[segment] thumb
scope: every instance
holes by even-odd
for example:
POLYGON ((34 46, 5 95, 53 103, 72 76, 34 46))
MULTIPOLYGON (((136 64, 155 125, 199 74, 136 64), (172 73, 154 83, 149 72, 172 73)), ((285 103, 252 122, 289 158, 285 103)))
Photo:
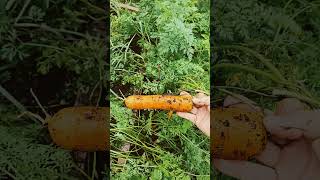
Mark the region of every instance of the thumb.
POLYGON ((210 96, 197 96, 193 98, 193 103, 197 106, 209 106, 210 104, 210 96))
POLYGON ((319 120, 320 111, 304 111, 302 112, 295 112, 288 115, 272 116, 268 116, 264 119, 264 123, 267 130, 272 134, 281 138, 296 139, 302 137, 300 136, 304 136, 309 139, 315 139, 319 137, 320 135, 320 118, 319 120))
POLYGON ((264 122, 265 126, 268 132, 270 132, 270 133, 278 138, 285 139, 297 139, 303 136, 303 131, 299 128, 292 128, 284 127, 280 124, 287 120, 287 118, 286 117, 270 116, 266 118, 265 117, 264 122))
POLYGON ((196 123, 196 115, 192 114, 193 113, 181 112, 176 112, 177 115, 190 121, 194 123, 196 123))

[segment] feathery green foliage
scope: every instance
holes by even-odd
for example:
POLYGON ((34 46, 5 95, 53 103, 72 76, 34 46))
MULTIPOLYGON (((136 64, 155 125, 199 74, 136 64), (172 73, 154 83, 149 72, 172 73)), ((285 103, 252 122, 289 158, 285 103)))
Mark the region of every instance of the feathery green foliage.
MULTIPOLYGON (((112 2, 113 6, 111 20, 111 86, 117 96, 139 94, 178 94, 183 90, 194 94, 194 90, 201 90, 209 92, 209 65, 209 1, 187 0, 158 0, 154 1, 146 0, 140 0, 130 4, 139 8, 138 13, 118 6, 119 1, 112 2)), ((114 96, 111 100, 111 141, 112 149, 111 154, 112 166, 111 171, 113 179, 209 179, 210 172, 209 157, 209 139, 204 135, 188 121, 175 115, 169 120, 165 111, 144 111, 136 112, 126 108, 122 100, 114 96), (123 151, 122 147, 129 143, 130 147, 129 151, 123 151)))

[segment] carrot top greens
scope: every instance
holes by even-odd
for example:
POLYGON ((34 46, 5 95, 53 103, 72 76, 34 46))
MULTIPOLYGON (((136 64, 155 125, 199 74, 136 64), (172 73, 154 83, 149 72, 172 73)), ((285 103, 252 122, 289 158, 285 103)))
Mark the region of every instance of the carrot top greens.
MULTIPOLYGON (((210 87, 209 76, 209 0, 141 0, 128 2, 117 0, 112 2, 111 31, 111 88, 113 92, 111 98, 111 144, 112 148, 111 155, 111 167, 112 179, 169 179, 173 177, 177 179, 209 179, 210 169, 209 139, 197 129, 187 120, 178 117, 174 114, 170 121, 167 115, 168 111, 163 110, 137 111, 128 109, 122 99, 134 95, 178 95, 182 91, 188 91, 193 94, 196 89, 208 92, 210 87), (117 4, 125 3, 133 7, 139 8, 139 11, 133 11, 117 4)), ((149 107, 164 108, 168 107, 169 102, 160 101, 156 102, 145 99, 138 105, 142 108, 147 100, 149 107)), ((172 99, 170 107, 178 109, 184 107, 190 108, 190 103, 175 107, 172 99)), ((131 105, 137 105, 138 101, 132 101, 131 105)))

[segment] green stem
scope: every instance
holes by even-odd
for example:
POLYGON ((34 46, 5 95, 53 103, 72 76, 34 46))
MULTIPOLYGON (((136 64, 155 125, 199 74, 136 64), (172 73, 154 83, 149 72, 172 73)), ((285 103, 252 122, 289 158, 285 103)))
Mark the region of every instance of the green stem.
POLYGON ((15 180, 18 179, 18 178, 13 175, 13 174, 8 171, 4 169, 1 169, 1 171, 2 171, 6 174, 11 178, 15 180))
POLYGON ((285 81, 285 79, 281 74, 279 70, 271 63, 269 59, 265 58, 264 56, 253 50, 249 48, 243 46, 235 45, 222 45, 224 46, 220 46, 220 48, 228 48, 242 50, 240 51, 246 52, 252 55, 262 62, 272 73, 277 78, 282 81, 285 81))
POLYGON ((21 112, 22 113, 26 112, 27 111, 25 107, 18 101, 4 88, 0 85, 0 93, 5 97, 18 108, 21 112))
POLYGON ((76 169, 82 174, 89 180, 92 180, 88 174, 86 173, 79 167, 74 163, 73 165, 75 166, 72 166, 76 169))
POLYGON ((231 86, 214 86, 214 88, 221 89, 233 89, 240 90, 253 93, 263 96, 270 97, 277 97, 273 95, 272 95, 259 92, 254 90, 237 87, 231 86))
POLYGON ((298 93, 292 92, 291 91, 275 89, 276 90, 273 90, 272 94, 276 96, 283 96, 296 98, 303 101, 315 106, 320 107, 320 103, 317 99, 313 99, 298 93))
POLYGON ((110 92, 115 96, 122 101, 124 101, 124 98, 123 98, 118 95, 111 89, 110 88, 110 92))
POLYGON ((280 84, 284 83, 276 77, 269 73, 267 73, 261 70, 250 67, 245 66, 243 65, 227 63, 223 63, 215 65, 214 65, 213 69, 218 69, 225 68, 229 70, 241 70, 245 71, 262 76, 273 81, 277 83, 282 83, 280 84))
POLYGON ((30 92, 31 94, 35 100, 37 104, 38 104, 42 111, 46 116, 46 118, 50 117, 49 113, 47 112, 41 104, 39 100, 35 94, 34 93, 31 87, 30 92))
POLYGON ((64 49, 54 46, 44 44, 34 43, 22 43, 22 45, 29 46, 31 46, 42 47, 55 49, 61 51, 66 51, 64 49))
POLYGON ((106 14, 106 11, 105 10, 101 8, 91 4, 89 1, 85 0, 79 0, 91 8, 95 10, 94 11, 102 14, 106 14))
POLYGON ((93 159, 93 163, 92 172, 91 179, 94 180, 95 173, 96 169, 96 152, 94 152, 93 155, 94 155, 93 159))
MULTIPOLYGON (((45 24, 40 24, 42 25, 30 23, 18 23, 14 25, 15 27, 20 28, 38 28, 54 33, 58 35, 62 35, 59 33, 63 33, 70 34, 82 37, 88 39, 89 37, 90 36, 81 33, 69 30, 63 29, 59 29, 53 28, 45 24)), ((91 38, 93 38, 92 36, 91 38)))
POLYGON ((25 2, 22 8, 22 9, 19 14, 15 20, 15 25, 17 23, 25 11, 27 7, 31 1, 32 0, 29 0, 25 1, 25 2))
POLYGON ((256 108, 257 103, 252 100, 247 98, 243 96, 232 92, 225 89, 218 89, 221 91, 227 94, 229 94, 234 97, 240 100, 250 106, 254 109, 256 108))

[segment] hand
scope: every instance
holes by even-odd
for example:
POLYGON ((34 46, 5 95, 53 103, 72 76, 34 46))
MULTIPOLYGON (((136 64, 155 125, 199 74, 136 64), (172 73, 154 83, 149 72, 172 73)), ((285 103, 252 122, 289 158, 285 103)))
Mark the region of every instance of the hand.
MULTIPOLYGON (((177 112, 177 115, 181 117, 189 120, 193 123, 206 135, 210 137, 210 96, 206 96, 206 95, 202 93, 198 93, 194 98, 193 96, 193 103, 194 105, 192 110, 191 113, 183 112, 177 112)), ((190 94, 186 92, 182 92, 179 94, 184 95, 188 95, 190 94)))
MULTIPOLYGON (((271 115, 267 116, 264 122, 267 130, 271 133, 274 138, 273 141, 269 140, 266 147, 265 151, 256 157, 257 161, 261 164, 245 161, 236 161, 215 159, 214 164, 215 168, 228 175, 244 180, 252 180, 257 179, 264 180, 299 180, 303 179, 308 180, 313 180, 320 179, 320 118, 320 111, 299 112, 295 106, 292 112, 287 108, 285 113, 277 113, 277 116, 271 115)), ((285 100, 282 102, 289 102, 289 100, 285 100)), ((287 107, 291 106, 291 105, 287 103, 287 107)))

